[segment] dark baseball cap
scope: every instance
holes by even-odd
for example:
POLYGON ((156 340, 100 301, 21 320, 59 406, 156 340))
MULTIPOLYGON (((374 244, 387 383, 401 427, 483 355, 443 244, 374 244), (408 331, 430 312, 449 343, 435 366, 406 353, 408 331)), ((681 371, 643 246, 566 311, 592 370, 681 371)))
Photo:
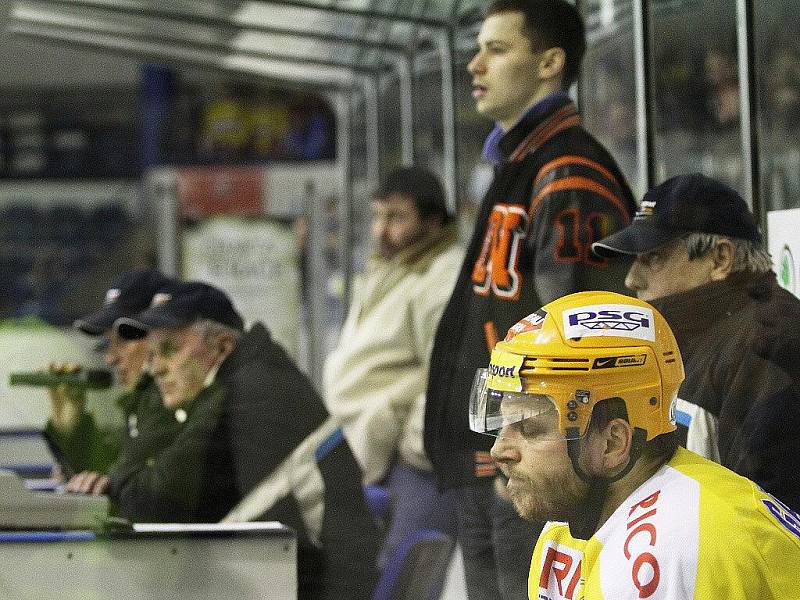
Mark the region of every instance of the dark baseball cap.
POLYGON ((98 336, 108 331, 119 318, 133 316, 147 308, 150 304, 155 293, 169 283, 170 279, 155 269, 138 269, 122 273, 112 284, 106 293, 103 307, 98 311, 78 319, 74 322, 74 326, 88 335, 98 336))
POLYGON ((762 239, 755 218, 743 198, 732 188, 716 180, 698 173, 673 177, 648 191, 643 198, 641 205, 632 222, 626 227, 592 245, 593 252, 603 257, 643 254, 692 232, 713 234, 761 243, 762 239))
POLYGON ((132 317, 125 317, 118 320, 116 325, 119 335, 126 339, 142 339, 151 329, 179 327, 189 325, 199 320, 210 320, 239 331, 243 330, 244 325, 242 317, 235 309, 229 297, 222 290, 203 282, 192 281, 188 282, 176 282, 161 289, 154 295, 149 308, 132 317))

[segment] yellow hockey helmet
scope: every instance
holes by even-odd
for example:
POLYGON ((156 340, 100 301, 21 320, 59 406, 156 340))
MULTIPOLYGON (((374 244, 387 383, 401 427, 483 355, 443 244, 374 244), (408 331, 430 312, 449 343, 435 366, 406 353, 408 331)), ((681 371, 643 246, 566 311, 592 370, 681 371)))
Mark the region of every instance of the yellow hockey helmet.
POLYGON ((610 292, 580 292, 555 300, 511 327, 505 340, 498 343, 492 353, 488 369, 478 369, 473 387, 470 402, 470 427, 475 431, 497 436, 502 427, 556 410, 559 424, 553 435, 577 440, 586 433, 594 406, 604 399, 619 398, 624 401, 630 426, 643 430, 647 440, 675 429, 675 403, 679 387, 684 378, 683 364, 674 335, 662 315, 650 305, 638 299, 610 292))

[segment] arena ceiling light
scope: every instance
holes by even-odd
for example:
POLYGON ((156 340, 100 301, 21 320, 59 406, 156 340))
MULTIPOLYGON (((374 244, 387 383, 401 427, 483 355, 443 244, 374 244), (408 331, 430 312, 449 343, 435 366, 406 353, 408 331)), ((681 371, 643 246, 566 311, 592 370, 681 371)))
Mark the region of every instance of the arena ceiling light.
POLYGON ((20 22, 106 34, 122 35, 153 43, 180 43, 218 52, 249 56, 248 64, 261 59, 289 62, 307 69, 322 67, 349 69, 357 73, 374 74, 390 69, 394 64, 379 57, 371 64, 352 63, 344 53, 295 36, 286 36, 286 39, 256 32, 222 32, 175 21, 157 20, 151 17, 130 18, 116 13, 94 11, 79 13, 33 7, 21 2, 12 12, 12 16, 20 22))
POLYGON ((13 35, 73 46, 94 48, 150 60, 168 61, 213 69, 259 75, 273 83, 279 82, 283 85, 299 84, 303 87, 312 86, 319 89, 350 89, 358 84, 358 75, 348 68, 322 67, 298 69, 296 63, 236 53, 193 47, 180 43, 159 42, 123 35, 67 28, 61 25, 50 26, 16 19, 13 14, 8 30, 13 35))

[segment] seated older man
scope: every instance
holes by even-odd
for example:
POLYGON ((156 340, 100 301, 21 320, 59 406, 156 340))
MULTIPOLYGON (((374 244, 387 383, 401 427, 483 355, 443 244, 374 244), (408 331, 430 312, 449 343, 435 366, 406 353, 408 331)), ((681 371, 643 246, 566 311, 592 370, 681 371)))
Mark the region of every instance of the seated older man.
POLYGON ((645 193, 641 208, 630 225, 593 245, 594 252, 606 257, 628 256, 634 258, 625 283, 641 299, 652 303, 664 316, 675 334, 686 368, 686 378, 681 387, 677 407, 687 447, 751 479, 795 509, 800 505, 800 435, 800 398, 791 378, 800 364, 784 352, 756 351, 768 339, 773 347, 800 347, 800 333, 785 326, 800 321, 800 301, 778 285, 757 221, 742 197, 734 190, 720 182, 697 173, 675 176, 645 193))
POLYGON ((298 575, 301 598, 368 598, 376 579, 375 564, 379 538, 361 489, 361 473, 340 430, 332 422, 314 388, 260 323, 245 332, 242 319, 225 293, 205 283, 190 282, 174 285, 155 295, 150 308, 131 319, 123 319, 117 324, 120 335, 129 338, 147 337, 151 355, 151 370, 165 403, 181 427, 169 444, 156 449, 136 467, 112 475, 108 492, 123 516, 136 521, 218 521, 227 515, 234 520, 278 520, 297 529, 299 545, 298 575))
MULTIPOLYGON (((145 340, 123 340, 113 326, 118 319, 135 315, 148 307, 154 294, 172 281, 158 271, 150 269, 138 269, 122 273, 106 292, 104 302, 98 310, 75 321, 74 326, 85 334, 100 339, 98 346, 122 391, 115 400, 124 417, 124 428, 107 430, 99 426, 86 406, 86 389, 81 386, 62 384, 48 389, 51 401, 51 413, 44 434, 57 448, 62 475, 69 478, 66 489, 72 492, 104 494, 108 484, 108 473, 125 465, 129 461, 137 461, 140 451, 175 435, 175 421, 162 404, 158 390, 145 366, 147 353, 145 340)), ((52 372, 69 372, 81 368, 75 364, 54 364, 50 366, 52 372)))

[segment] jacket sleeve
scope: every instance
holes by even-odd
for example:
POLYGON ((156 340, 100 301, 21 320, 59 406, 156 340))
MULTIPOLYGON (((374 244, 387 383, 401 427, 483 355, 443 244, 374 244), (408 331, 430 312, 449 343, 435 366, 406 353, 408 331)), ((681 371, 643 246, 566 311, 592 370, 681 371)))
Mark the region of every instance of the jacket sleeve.
POLYGON ((83 411, 74 430, 66 434, 57 431, 49 419, 43 433, 55 445, 62 455, 59 462, 63 461, 62 469, 72 471, 72 473, 63 473, 67 476, 85 471, 92 471, 100 473, 106 473, 117 458, 119 453, 122 434, 121 430, 103 430, 98 427, 93 417, 89 412, 83 411))
POLYGON ((789 386, 757 401, 748 412, 740 428, 738 450, 735 464, 730 465, 736 472, 754 481, 767 491, 773 494, 795 510, 800 510, 800 481, 797 476, 800 468, 800 394, 795 386, 789 386))
MULTIPOLYGON (((437 329, 444 310, 450 298, 463 261, 463 252, 460 248, 451 247, 440 258, 435 270, 431 271, 425 290, 418 299, 411 300, 415 309, 413 313, 414 340, 419 353, 421 365, 421 376, 427 382, 431 357, 437 329)), ((431 465, 424 449, 424 419, 426 407, 426 389, 407 401, 406 416, 402 425, 402 436, 399 443, 401 455, 415 466, 422 469, 430 469, 431 465)))
POLYGON ((281 349, 273 348, 271 358, 238 371, 235 376, 225 380, 225 416, 238 489, 241 495, 246 494, 267 476, 315 429, 325 421, 327 414, 321 401, 306 378, 291 362, 281 349))
POLYGON ((203 485, 209 465, 209 457, 214 451, 215 444, 224 442, 218 437, 218 424, 222 395, 219 390, 208 388, 194 402, 202 402, 195 407, 185 424, 168 445, 154 451, 144 460, 124 463, 110 475, 108 494, 121 516, 136 522, 184 522, 191 521, 202 499, 203 485))
POLYGON ((439 321, 450 296, 462 259, 461 253, 456 248, 450 248, 435 259, 426 273, 417 280, 414 287, 406 297, 406 305, 402 311, 397 306, 397 318, 403 318, 406 329, 403 339, 408 341, 416 370, 406 372, 406 377, 418 378, 403 389, 386 390, 386 397, 364 406, 348 432, 351 437, 355 436, 358 440, 353 446, 364 471, 364 482, 373 483, 382 479, 399 451, 403 459, 418 468, 429 469, 430 465, 423 448, 423 425, 425 405, 425 387, 434 339, 439 321))
POLYGON ((624 278, 629 264, 624 260, 609 261, 593 255, 591 244, 625 226, 630 222, 633 204, 616 180, 599 165, 595 168, 582 164, 578 166, 564 166, 539 176, 532 192, 528 241, 528 250, 533 254, 536 291, 543 305, 571 292, 598 289, 624 292, 624 278))

